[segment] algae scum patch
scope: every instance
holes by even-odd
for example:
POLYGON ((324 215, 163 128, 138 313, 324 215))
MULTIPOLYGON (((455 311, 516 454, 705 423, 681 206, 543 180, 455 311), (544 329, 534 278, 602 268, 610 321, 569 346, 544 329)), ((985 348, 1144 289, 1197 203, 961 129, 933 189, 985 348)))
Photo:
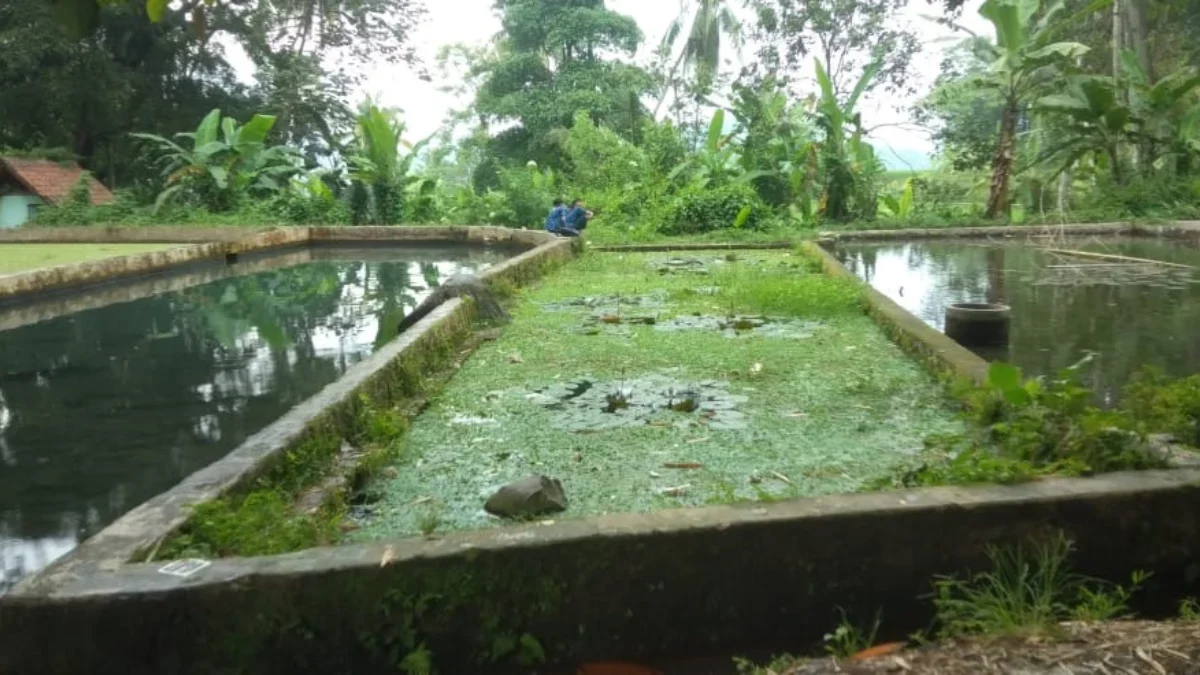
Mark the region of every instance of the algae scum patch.
POLYGON ((664 377, 650 376, 627 381, 601 382, 585 378, 536 390, 527 396, 527 400, 554 412, 555 427, 577 432, 594 432, 626 427, 649 425, 668 426, 680 428, 703 427, 714 429, 740 429, 746 426, 745 415, 736 408, 747 402, 749 397, 728 393, 727 384, 711 380, 695 383, 684 383, 664 377))
POLYGON ((512 308, 513 319, 496 341, 485 343, 464 363, 444 390, 398 441, 396 465, 370 490, 375 498, 357 512, 349 539, 361 540, 495 526, 505 522, 484 512, 484 502, 502 486, 533 474, 560 480, 570 507, 553 518, 850 492, 912 466, 927 434, 958 432, 962 427, 931 377, 890 343, 864 311, 854 286, 816 273, 803 257, 785 252, 739 253, 735 260, 704 260, 716 270, 706 283, 689 273, 659 274, 654 255, 587 254, 547 277, 512 308))
POLYGON ((717 332, 726 337, 767 337, 789 339, 806 339, 812 337, 815 331, 823 325, 819 322, 791 319, 780 317, 754 316, 731 316, 723 317, 699 314, 676 317, 667 321, 656 323, 655 328, 661 331, 686 331, 693 330, 717 332))

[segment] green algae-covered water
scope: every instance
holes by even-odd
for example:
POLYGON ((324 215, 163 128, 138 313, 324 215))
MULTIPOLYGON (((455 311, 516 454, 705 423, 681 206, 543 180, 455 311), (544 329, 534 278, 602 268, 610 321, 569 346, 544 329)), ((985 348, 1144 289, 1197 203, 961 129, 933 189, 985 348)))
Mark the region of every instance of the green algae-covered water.
POLYGON ((1095 391, 1100 404, 1113 405, 1132 374, 1145 365, 1157 366, 1178 377, 1200 371, 1200 245, 1183 241, 1146 238, 1082 238, 1065 241, 1019 238, 987 241, 953 240, 839 245, 835 253, 850 270, 933 327, 943 329, 945 306, 958 302, 1002 302, 1013 307, 1009 349, 980 355, 1014 363, 1030 375, 1050 375, 1092 353, 1095 361, 1084 371, 1085 383, 1095 391), (1044 248, 1083 250, 1175 263, 1191 268, 1081 258, 1048 252, 1044 248))
POLYGON ((503 525, 482 508, 499 486, 533 473, 561 479, 570 507, 551 519, 851 492, 915 463, 927 434, 957 432, 961 425, 936 382, 920 365, 904 355, 862 311, 858 284, 811 272, 807 261, 789 252, 743 253, 730 260, 723 255, 613 254, 586 255, 550 275, 523 295, 500 339, 481 345, 403 436, 394 474, 370 487, 375 499, 354 509, 352 541, 503 525), (731 330, 729 315, 745 315, 747 325, 731 330))
MULTIPOLYGON (((455 247, 357 248, 314 248, 306 263, 223 279, 0 332, 0 593, 24 574, 40 569, 133 507, 231 451, 237 445, 328 384, 393 336, 398 320, 440 282, 456 272, 479 269, 508 255, 500 250, 455 247)), ((296 260, 279 255, 280 265, 296 260)))

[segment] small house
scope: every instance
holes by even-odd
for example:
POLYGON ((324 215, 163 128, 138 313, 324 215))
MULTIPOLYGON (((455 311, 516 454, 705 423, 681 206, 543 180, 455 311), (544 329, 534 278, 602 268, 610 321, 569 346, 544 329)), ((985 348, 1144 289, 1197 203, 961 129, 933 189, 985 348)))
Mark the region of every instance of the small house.
MULTIPOLYGON (((33 217, 39 207, 46 204, 56 204, 65 199, 79 180, 83 172, 82 168, 73 161, 61 162, 53 160, 0 157, 0 228, 12 228, 22 225, 33 217)), ((92 204, 100 205, 112 202, 114 198, 113 194, 97 180, 90 178, 90 192, 92 204)))

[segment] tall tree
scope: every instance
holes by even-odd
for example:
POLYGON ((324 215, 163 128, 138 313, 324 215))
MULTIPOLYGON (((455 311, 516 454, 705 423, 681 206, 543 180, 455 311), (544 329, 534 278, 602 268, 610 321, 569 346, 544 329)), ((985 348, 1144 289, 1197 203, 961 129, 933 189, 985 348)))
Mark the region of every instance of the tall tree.
POLYGON ((813 57, 819 59, 828 75, 838 96, 845 96, 855 87, 861 74, 872 64, 878 64, 879 72, 869 85, 872 89, 880 85, 894 91, 909 89, 908 76, 913 57, 919 50, 919 42, 915 33, 898 22, 897 13, 906 6, 908 0, 748 0, 757 13, 755 37, 760 46, 760 62, 766 70, 801 77, 809 76, 813 57))
POLYGON ((678 91, 677 78, 682 73, 695 76, 697 93, 703 94, 710 90, 720 68, 723 46, 727 43, 740 50, 744 43, 742 24, 731 8, 728 0, 696 0, 682 6, 680 13, 671 24, 660 48, 665 54, 672 54, 685 25, 689 26, 684 43, 667 76, 660 99, 654 111, 656 118, 669 94, 678 91))
POLYGON ((604 0, 497 0, 495 7, 500 13, 503 27, 495 60, 479 64, 484 76, 476 98, 476 110, 487 125, 506 128, 493 138, 493 154, 514 165, 530 161, 557 166, 563 162, 560 143, 576 112, 586 109, 596 123, 603 123, 624 136, 633 138, 640 128, 646 110, 640 98, 652 88, 647 72, 619 59, 633 56, 643 36, 633 19, 607 9, 604 0))
POLYGON ((150 24, 141 6, 126 4, 105 9, 99 30, 84 39, 75 39, 64 33, 43 0, 9 0, 0 4, 0 44, 5 45, 0 71, 0 144, 20 149, 62 146, 83 159, 85 165, 107 182, 124 184, 157 173, 147 166, 141 174, 135 163, 135 148, 127 133, 134 131, 154 131, 167 134, 189 130, 208 111, 217 106, 238 117, 247 117, 258 104, 257 96, 239 82, 219 51, 204 46, 183 29, 180 16, 170 15, 160 24, 150 24))

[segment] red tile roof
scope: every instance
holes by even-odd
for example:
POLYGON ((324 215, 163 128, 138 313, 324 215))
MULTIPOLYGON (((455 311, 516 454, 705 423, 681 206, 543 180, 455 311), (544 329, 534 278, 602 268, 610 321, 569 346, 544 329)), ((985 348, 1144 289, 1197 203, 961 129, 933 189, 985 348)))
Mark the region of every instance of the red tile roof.
MULTIPOLYGON (((16 181, 41 198, 52 203, 57 203, 68 195, 71 189, 78 181, 83 170, 74 162, 61 162, 38 159, 8 158, 0 157, 0 168, 8 170, 2 173, 11 174, 16 181)), ((105 204, 114 201, 114 195, 93 177, 90 181, 91 200, 93 204, 105 204)))

